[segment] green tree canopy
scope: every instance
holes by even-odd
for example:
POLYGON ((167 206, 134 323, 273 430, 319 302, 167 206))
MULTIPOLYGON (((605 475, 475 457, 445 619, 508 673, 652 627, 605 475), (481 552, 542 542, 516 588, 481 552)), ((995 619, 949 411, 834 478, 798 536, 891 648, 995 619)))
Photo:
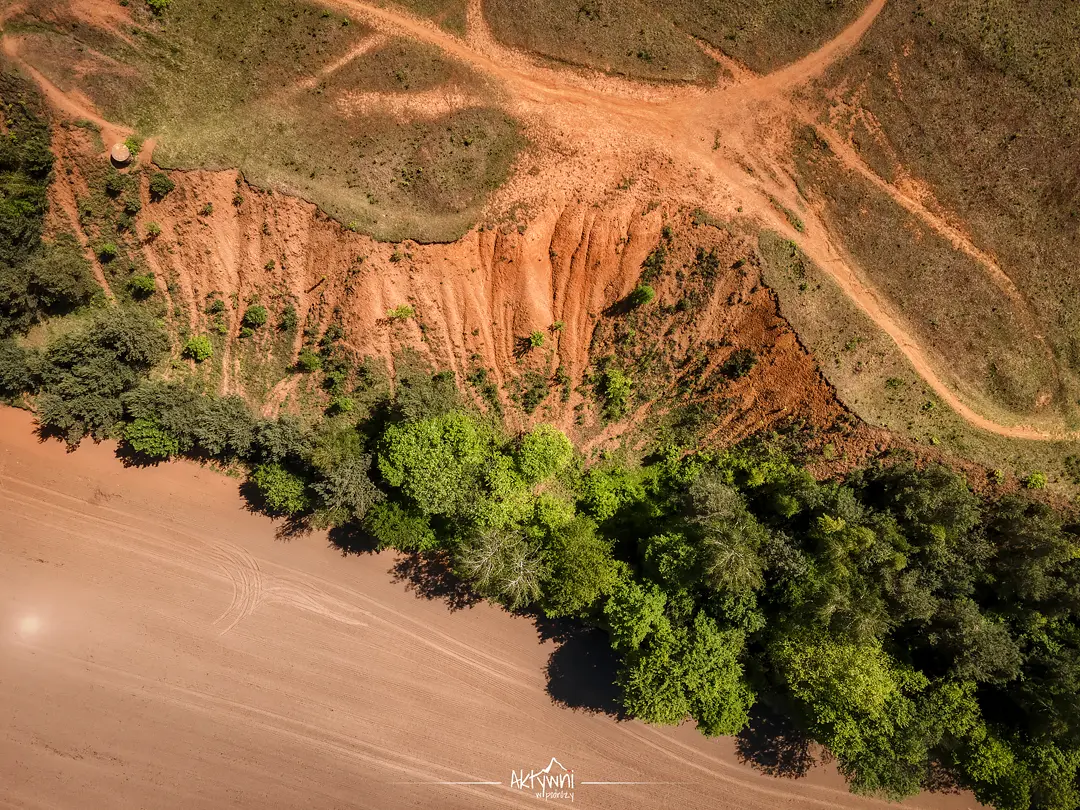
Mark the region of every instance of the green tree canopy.
POLYGON ((452 412, 435 418, 392 425, 386 431, 379 446, 378 461, 379 470, 390 485, 399 488, 427 514, 454 515, 465 510, 478 493, 478 480, 491 454, 491 437, 469 416, 460 412, 452 412))

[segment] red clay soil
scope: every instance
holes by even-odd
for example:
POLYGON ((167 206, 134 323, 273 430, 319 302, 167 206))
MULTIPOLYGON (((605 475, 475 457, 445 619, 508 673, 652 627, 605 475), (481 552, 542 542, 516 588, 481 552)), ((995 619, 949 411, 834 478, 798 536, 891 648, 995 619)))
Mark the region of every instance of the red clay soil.
MULTIPOLYGON (((656 283, 660 304, 673 305, 685 293, 674 272, 699 246, 718 250, 722 271, 713 291, 692 318, 662 319, 640 340, 657 340, 674 360, 726 337, 737 339, 727 350, 708 349, 714 368, 737 346, 751 347, 762 360, 754 373, 719 392, 732 405, 715 439, 728 443, 783 420, 798 419, 825 431, 844 419, 846 412, 784 319, 752 263, 739 272, 732 265, 754 255, 755 240, 713 227, 693 228, 688 213, 663 207, 644 213, 633 194, 612 195, 601 207, 577 202, 544 211, 521 230, 508 226, 476 229, 454 244, 387 244, 347 231, 308 203, 291 196, 242 186, 242 205, 232 205, 238 177, 231 172, 173 172, 177 188, 158 204, 143 189, 144 218, 158 222, 163 230, 143 251, 164 293, 184 304, 192 331, 209 332, 206 297, 216 291, 228 300, 293 301, 304 325, 317 335, 336 317, 346 325, 345 343, 359 355, 372 354, 391 360, 399 347, 410 344, 436 367, 454 369, 462 385, 471 367, 485 366, 504 390, 529 368, 551 377, 561 366, 576 387, 591 365, 611 348, 594 340, 594 331, 612 306, 636 287, 644 258, 655 248, 665 221, 673 232, 668 278, 656 283), (548 335, 545 348, 521 359, 517 346, 536 329, 548 335), (387 310, 408 303, 417 317, 403 322, 390 322, 387 310), (195 213, 208 201, 214 212, 201 216, 195 213), (559 332, 548 331, 556 321, 564 324, 559 332)), ((587 396, 576 389, 565 403, 553 394, 531 418, 576 430, 576 408, 587 396)), ((221 392, 248 395, 233 357, 240 318, 232 317, 221 392)), ((298 384, 296 376, 286 377, 260 405, 267 415, 275 414, 298 384)), ((78 170, 57 172, 57 186, 80 182, 78 170)), ((63 166, 78 166, 64 148, 59 148, 63 166)), ((663 411, 672 401, 661 394, 653 409, 663 411)), ((877 443, 882 437, 866 434, 857 444, 877 443)), ((298 329, 293 353, 305 339, 298 329)))
MULTIPOLYGON (((833 770, 821 766, 799 781, 768 777, 739 762, 731 739, 706 740, 691 725, 665 730, 557 705, 547 693, 546 665, 557 644, 539 639, 534 623, 482 603, 456 612, 388 575, 397 558, 389 554, 343 557, 320 535, 275 542, 272 521, 244 511, 233 480, 183 461, 150 469, 124 468, 109 445, 88 445, 69 455, 60 443, 37 441, 28 413, 0 408, 0 684, 0 806, 14 808, 346 808, 525 808, 539 806, 533 795, 509 787, 511 770, 541 769, 554 757, 575 775, 574 807, 772 810, 776 808, 886 808, 889 804, 850 796, 833 770), (645 782, 654 784, 602 785, 587 782, 645 782)), ((956 810, 976 806, 966 795, 927 795, 906 806, 956 810)), ((605 680, 587 667, 574 673, 580 684, 595 691, 605 680)))

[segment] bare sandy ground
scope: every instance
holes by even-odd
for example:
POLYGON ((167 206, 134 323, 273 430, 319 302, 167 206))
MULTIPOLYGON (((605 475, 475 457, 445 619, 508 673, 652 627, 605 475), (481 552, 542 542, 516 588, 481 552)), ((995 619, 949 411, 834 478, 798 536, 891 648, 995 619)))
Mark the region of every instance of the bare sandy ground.
MULTIPOLYGON (((509 787, 511 771, 541 769, 554 757, 575 773, 574 805, 589 808, 883 808, 884 804, 847 795, 834 772, 822 767, 798 782, 767 777, 738 762, 732 740, 705 740, 690 726, 662 730, 558 706, 547 693, 545 669, 555 643, 540 641, 533 623, 484 604, 452 612, 442 600, 424 599, 387 574, 396 559, 389 555, 343 557, 320 536, 278 542, 269 519, 244 512, 235 481, 185 462, 145 470, 124 468, 108 446, 87 446, 68 456, 60 444, 37 442, 29 414, 0 408, 0 808, 469 808, 541 806, 533 795, 509 787), (589 781, 677 783, 641 785, 587 785, 589 781), (442 785, 433 782, 498 782, 490 785, 442 785)), ((966 796, 925 796, 910 805, 948 810, 974 806, 966 796)))

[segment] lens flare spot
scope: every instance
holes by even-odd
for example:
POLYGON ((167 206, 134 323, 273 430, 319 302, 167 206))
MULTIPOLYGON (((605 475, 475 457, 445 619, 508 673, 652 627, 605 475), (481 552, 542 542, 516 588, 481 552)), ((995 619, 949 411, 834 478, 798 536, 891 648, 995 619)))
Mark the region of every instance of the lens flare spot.
POLYGON ((20 635, 27 636, 33 635, 39 632, 41 628, 41 621, 39 617, 34 615, 28 615, 21 618, 18 623, 18 631, 20 635))

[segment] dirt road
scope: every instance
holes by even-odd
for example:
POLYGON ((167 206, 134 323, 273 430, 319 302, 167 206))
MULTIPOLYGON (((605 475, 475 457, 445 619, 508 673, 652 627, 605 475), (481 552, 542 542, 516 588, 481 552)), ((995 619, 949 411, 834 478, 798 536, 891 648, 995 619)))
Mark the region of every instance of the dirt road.
MULTIPOLYGON (((452 612, 441 599, 424 599, 387 574, 395 559, 387 555, 342 558, 321 536, 276 542, 271 521, 244 511, 233 480, 184 462, 144 470, 123 468, 107 446, 87 446, 66 457, 61 444, 38 442, 24 412, 0 410, 0 808, 379 808, 539 807, 536 796, 510 787, 511 770, 541 770, 554 757, 575 775, 574 808, 884 808, 884 803, 851 797, 826 768, 798 781, 770 778, 738 763, 732 740, 704 740, 691 726, 662 730, 557 706, 548 696, 545 669, 556 644, 539 640, 533 623, 483 604, 452 612), (645 785, 598 785, 589 782, 653 782, 645 785)), ((957 810, 971 804, 963 796, 932 796, 911 805, 957 810)))

